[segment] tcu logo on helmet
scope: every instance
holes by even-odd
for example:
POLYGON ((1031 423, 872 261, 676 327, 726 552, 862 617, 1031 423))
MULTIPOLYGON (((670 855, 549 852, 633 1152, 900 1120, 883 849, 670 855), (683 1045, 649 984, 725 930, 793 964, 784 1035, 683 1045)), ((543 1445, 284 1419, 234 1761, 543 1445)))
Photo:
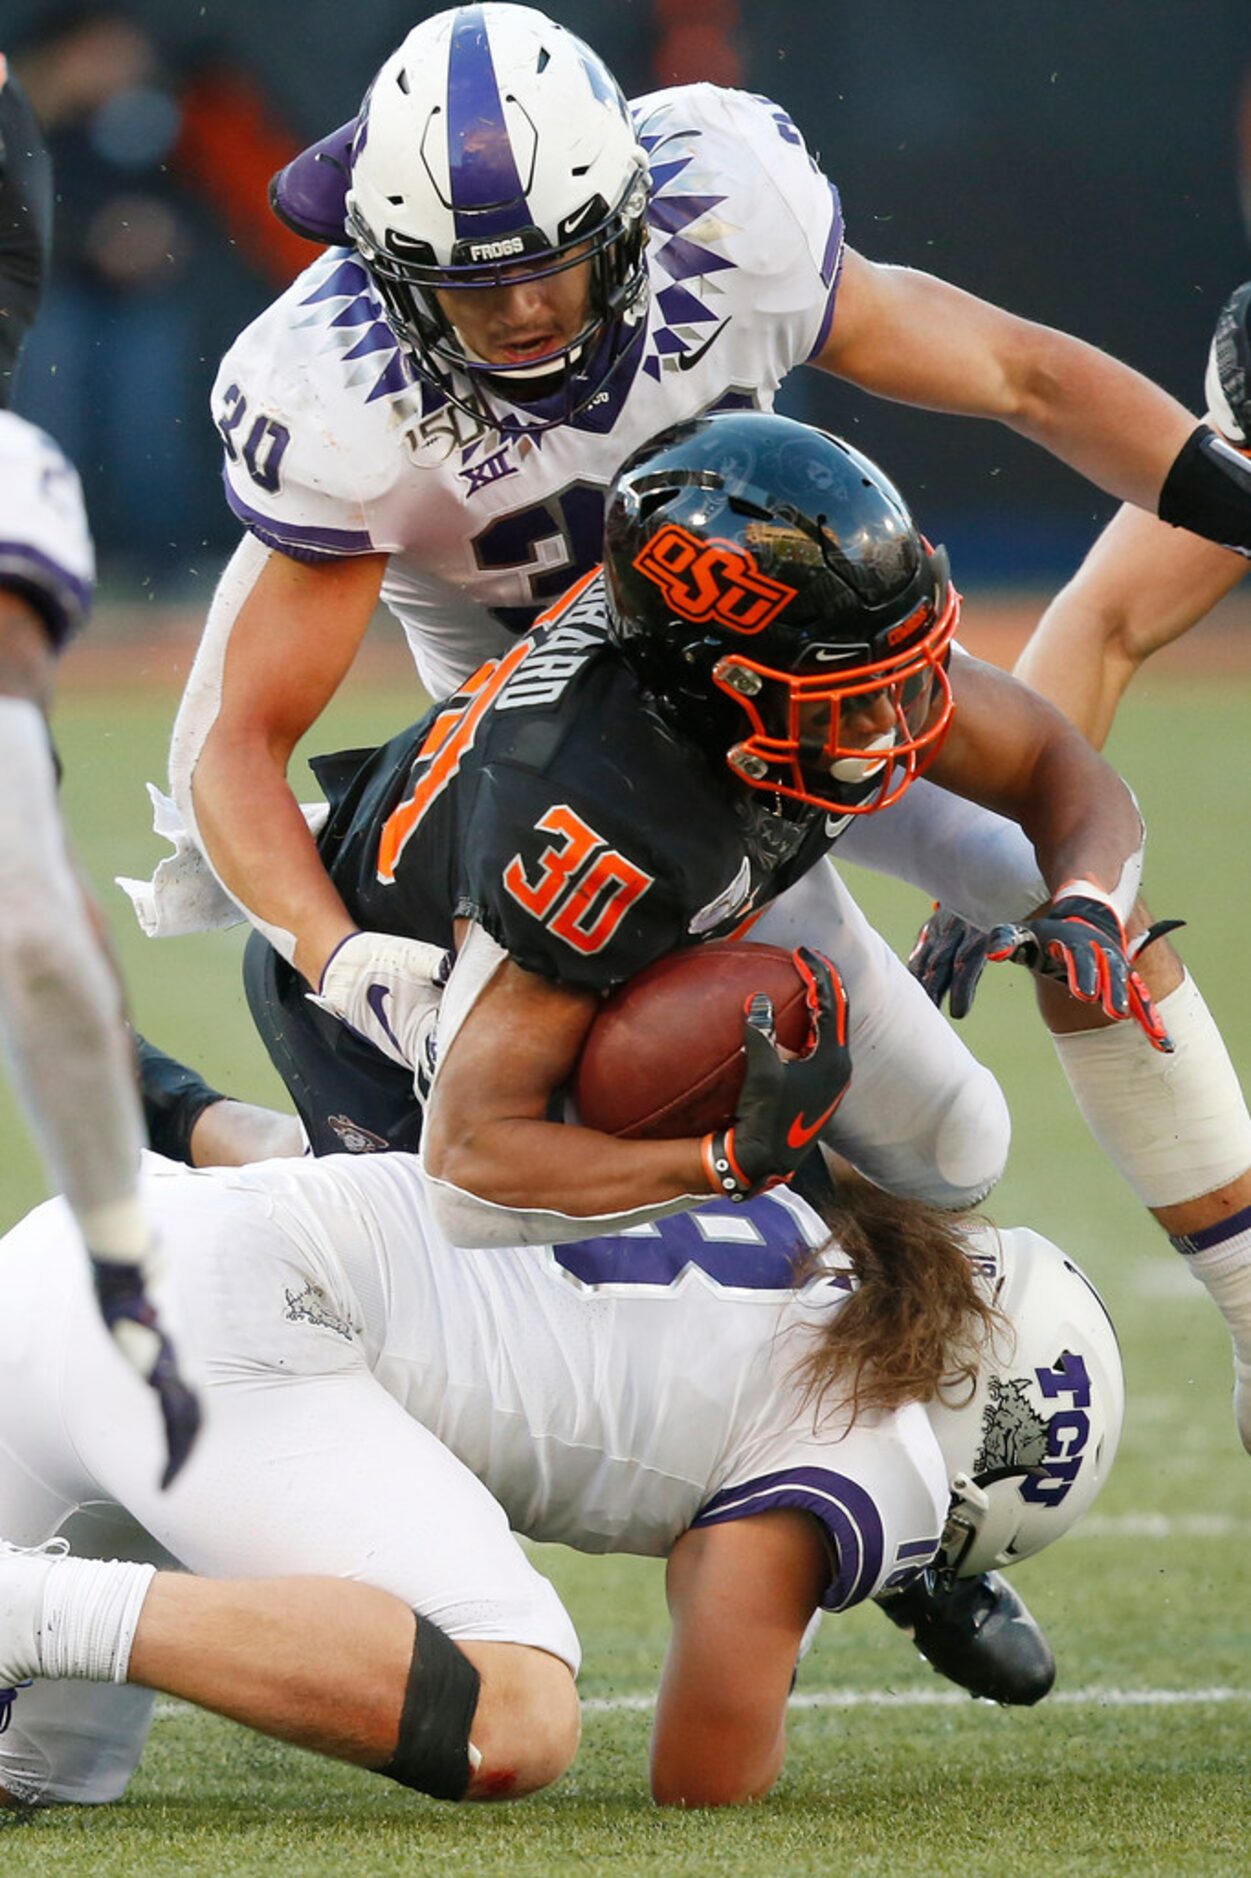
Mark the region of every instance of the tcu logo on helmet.
POLYGON ((649 541, 635 559, 633 566, 662 590, 671 609, 682 617, 696 622, 713 621, 738 633, 755 634, 770 624, 795 596, 797 589, 761 575, 751 554, 723 540, 702 540, 678 524, 668 523, 649 541))
POLYGON ((1019 1490, 1023 1500, 1050 1506, 1061 1504, 1077 1477, 1090 1434, 1091 1383, 1083 1356, 1065 1349, 1051 1366, 1035 1367, 1032 1378, 989 1378, 989 1399, 983 1411, 981 1447, 975 1465, 976 1474, 1002 1467, 1029 1472, 1019 1490), (1071 1398, 1071 1406, 1040 1415, 1029 1398, 1035 1382, 1045 1403, 1063 1395, 1071 1398))

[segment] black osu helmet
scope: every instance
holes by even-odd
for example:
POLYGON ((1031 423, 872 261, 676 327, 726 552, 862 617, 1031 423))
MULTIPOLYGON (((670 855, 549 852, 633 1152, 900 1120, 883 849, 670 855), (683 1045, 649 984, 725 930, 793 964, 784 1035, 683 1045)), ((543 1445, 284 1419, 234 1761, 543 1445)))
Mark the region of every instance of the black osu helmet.
POLYGON ((627 461, 615 480, 605 523, 605 568, 612 638, 671 724, 748 787, 773 796, 775 811, 797 819, 814 812, 869 814, 896 801, 936 755, 950 722, 953 701, 945 664, 961 609, 944 550, 924 541, 896 489, 870 460, 829 434, 771 413, 724 412, 685 422, 659 435, 627 461))

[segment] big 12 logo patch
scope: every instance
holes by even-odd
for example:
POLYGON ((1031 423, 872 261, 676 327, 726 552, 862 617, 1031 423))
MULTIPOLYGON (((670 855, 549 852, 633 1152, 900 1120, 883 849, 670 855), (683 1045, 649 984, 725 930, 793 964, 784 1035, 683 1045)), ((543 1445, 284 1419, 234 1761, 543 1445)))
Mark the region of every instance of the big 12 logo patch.
POLYGON ((795 595, 796 589, 760 573, 752 554, 725 540, 703 540, 678 524, 667 522, 634 559, 635 568, 660 588, 675 614, 697 623, 713 621, 740 634, 756 634, 773 621, 795 595))

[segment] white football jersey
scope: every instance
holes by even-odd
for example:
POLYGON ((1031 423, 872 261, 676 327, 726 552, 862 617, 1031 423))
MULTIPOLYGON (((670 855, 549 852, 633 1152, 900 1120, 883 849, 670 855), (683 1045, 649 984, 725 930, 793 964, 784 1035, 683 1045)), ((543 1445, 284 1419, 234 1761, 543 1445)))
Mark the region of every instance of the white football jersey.
POLYGON ((350 249, 330 249, 244 332, 223 360, 213 392, 214 418, 225 442, 227 496, 236 514, 261 540, 297 557, 321 558, 381 551, 390 556, 382 597, 402 623, 426 688, 436 697, 452 691, 485 658, 498 655, 571 580, 599 561, 605 493, 624 459, 664 427, 716 408, 770 408, 783 377, 825 343, 844 249, 838 194, 814 164, 787 113, 765 99, 704 84, 657 92, 634 105, 637 132, 653 164, 648 255, 651 295, 646 331, 587 409, 570 422, 525 435, 504 435, 453 406, 412 372, 360 262, 350 249))
POLYGON ((274 1223, 296 1246, 318 1294, 358 1338, 379 1382, 477 1477, 504 1508, 514 1531, 590 1551, 664 1556, 684 1530, 783 1506, 817 1517, 832 1539, 832 1575, 825 1608, 845 1609, 933 1558, 946 1512, 949 1486, 939 1447, 921 1406, 859 1420, 849 1434, 837 1413, 816 1426, 792 1373, 806 1340, 848 1293, 847 1273, 832 1266, 796 1290, 789 1283, 795 1253, 827 1236, 815 1213, 781 1190, 740 1206, 720 1202, 624 1235, 562 1245, 477 1251, 451 1248, 435 1227, 414 1161, 392 1154, 271 1163, 254 1170, 214 1170, 223 1185, 261 1188, 274 1223))
POLYGON ((95 577, 94 554, 77 473, 53 440, 40 429, 11 412, 0 412, 0 585, 23 593, 42 613, 58 646, 81 627, 89 611, 95 577))

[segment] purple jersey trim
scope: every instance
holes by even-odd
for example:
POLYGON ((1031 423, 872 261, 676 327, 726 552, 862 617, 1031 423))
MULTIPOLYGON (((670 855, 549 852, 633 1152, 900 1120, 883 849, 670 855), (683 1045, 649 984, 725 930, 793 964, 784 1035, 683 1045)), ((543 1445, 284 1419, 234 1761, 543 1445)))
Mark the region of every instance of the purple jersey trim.
POLYGON ((77 577, 62 565, 27 543, 0 540, 0 587, 16 592, 38 610, 45 620, 54 645, 60 647, 83 625, 90 608, 93 590, 92 584, 77 577))
POLYGON ((844 226, 839 195, 832 182, 829 186, 833 202, 832 220, 820 271, 822 280, 828 285, 827 301, 817 338, 808 356, 809 360, 815 359, 824 348, 833 319, 844 257, 844 226))
POLYGON ((228 505, 245 527, 266 545, 294 558, 310 561, 354 555, 376 551, 368 532, 282 522, 253 509, 238 496, 224 469, 223 477, 228 505))
POLYGON ((692 1522, 693 1527, 706 1526, 781 1508, 794 1508, 808 1512, 823 1525, 832 1543, 835 1572, 821 1602, 823 1609, 834 1611, 846 1609, 870 1595, 882 1573, 885 1537, 881 1515, 871 1496, 860 1484, 830 1469, 797 1466, 722 1490, 706 1503, 692 1522))
POLYGON ((1225 1242, 1251 1228, 1251 1207, 1245 1207, 1235 1214, 1187 1235, 1170 1235, 1174 1248, 1183 1254, 1193 1256, 1225 1242))
POLYGON ((472 5, 456 15, 449 52, 448 77, 448 143, 452 205, 458 239, 499 237, 529 227, 531 220, 504 116, 482 7, 472 5))

